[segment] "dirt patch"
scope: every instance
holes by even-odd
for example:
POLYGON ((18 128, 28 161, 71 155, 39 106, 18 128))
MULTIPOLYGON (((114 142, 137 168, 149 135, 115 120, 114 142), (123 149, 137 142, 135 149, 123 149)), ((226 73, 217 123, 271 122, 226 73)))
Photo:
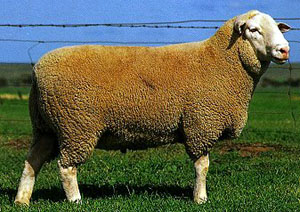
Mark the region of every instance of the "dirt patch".
POLYGON ((24 137, 22 138, 12 139, 7 142, 6 145, 7 146, 12 147, 18 149, 28 149, 31 143, 31 138, 29 137, 24 137))
POLYGON ((296 101, 300 101, 300 96, 292 96, 291 99, 296 101))
POLYGON ((225 154, 229 152, 236 151, 238 152, 241 157, 253 157, 258 156, 262 153, 265 152, 274 151, 281 148, 280 146, 276 145, 268 145, 260 143, 235 143, 231 141, 227 141, 229 142, 223 142, 223 144, 218 146, 216 149, 221 154, 225 154))
MULTIPOLYGON (((241 147, 239 151, 240 156, 242 157, 257 156, 261 153, 265 152, 274 151, 275 149, 274 147, 262 146, 247 146, 249 147, 245 146, 247 147, 241 147)), ((257 145, 259 145, 258 143, 257 145)))

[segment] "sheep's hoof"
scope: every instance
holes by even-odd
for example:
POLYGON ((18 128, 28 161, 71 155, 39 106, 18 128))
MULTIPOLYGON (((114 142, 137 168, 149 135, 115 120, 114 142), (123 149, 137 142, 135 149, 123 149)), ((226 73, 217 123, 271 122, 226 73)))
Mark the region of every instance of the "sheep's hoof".
POLYGON ((80 199, 76 199, 74 200, 70 200, 69 202, 76 204, 82 204, 82 200, 80 199))
POLYGON ((29 206, 29 200, 17 200, 17 198, 14 202, 15 205, 22 206, 29 206))
POLYGON ((202 197, 200 198, 194 198, 194 201, 198 204, 203 204, 207 202, 207 197, 202 197))

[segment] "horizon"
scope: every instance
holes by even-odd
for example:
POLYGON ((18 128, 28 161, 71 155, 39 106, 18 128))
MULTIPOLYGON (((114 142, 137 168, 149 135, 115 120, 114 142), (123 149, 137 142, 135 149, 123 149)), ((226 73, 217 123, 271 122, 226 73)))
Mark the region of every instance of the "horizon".
MULTIPOLYGON (((250 10, 255 9, 268 14, 275 18, 295 18, 299 17, 300 3, 296 0, 291 0, 288 4, 283 0, 278 0, 274 1, 268 0, 262 2, 257 0, 247 2, 240 0, 220 0, 209 2, 202 0, 189 0, 181 2, 167 1, 142 1, 134 0, 125 3, 120 0, 115 0, 108 2, 100 2, 96 0, 76 1, 68 0, 62 1, 54 0, 50 3, 36 0, 17 2, 11 0, 7 0, 3 4, 0 14, 2 19, 0 24, 64 24, 81 23, 85 24, 100 23, 125 23, 154 22, 201 19, 212 20, 227 20, 235 16, 246 12, 250 10)), ((28 63, 35 62, 45 53, 57 48, 72 45, 69 43, 40 43, 4 42, 3 39, 22 40, 38 40, 42 41, 49 40, 62 41, 60 40, 83 41, 94 41, 131 42, 191 42, 200 41, 209 38, 215 33, 215 29, 152 28, 144 28, 140 27, 134 28, 99 26, 95 27, 64 28, 44 27, 26 27, 22 28, 14 27, 0 27, 0 45, 4 54, 1 54, 0 63, 28 63)), ((291 49, 291 62, 300 62, 300 43, 290 43, 291 49)), ((223 23, 219 22, 198 22, 194 23, 181 23, 175 25, 203 27, 221 26, 223 23)), ((285 34, 286 39, 300 41, 299 37, 300 31, 293 30, 285 34)), ((300 28, 300 20, 289 20, 285 22, 294 28, 300 28)), ((157 44, 151 44, 142 46, 157 46, 157 44)), ((130 46, 141 46, 136 44, 130 46)))

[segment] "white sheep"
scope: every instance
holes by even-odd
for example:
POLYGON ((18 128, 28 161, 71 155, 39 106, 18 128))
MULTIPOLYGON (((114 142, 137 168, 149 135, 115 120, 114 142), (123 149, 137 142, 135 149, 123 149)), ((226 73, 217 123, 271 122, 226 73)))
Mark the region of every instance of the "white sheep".
POLYGON ((272 61, 281 65, 289 58, 289 45, 281 33, 288 31, 290 27, 282 23, 277 24, 270 16, 258 11, 251 11, 228 21, 210 38, 202 42, 182 44, 159 47, 118 47, 91 45, 68 47, 55 50, 42 57, 35 67, 33 75, 33 82, 30 98, 30 113, 33 129, 33 142, 26 160, 15 203, 29 204, 36 176, 44 162, 60 155, 59 164, 62 183, 68 200, 78 202, 81 198, 77 182, 76 166, 83 162, 89 157, 95 146, 106 149, 138 149, 179 142, 184 144, 189 155, 194 162, 196 173, 196 181, 194 189, 194 201, 200 203, 207 201, 206 179, 209 163, 208 154, 213 144, 222 138, 229 137, 238 137, 246 123, 248 106, 257 83, 272 61))

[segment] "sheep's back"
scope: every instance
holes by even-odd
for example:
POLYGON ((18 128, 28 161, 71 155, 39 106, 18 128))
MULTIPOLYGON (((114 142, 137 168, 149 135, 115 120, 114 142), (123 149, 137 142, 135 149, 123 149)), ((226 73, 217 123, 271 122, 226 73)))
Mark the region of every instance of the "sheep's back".
MULTIPOLYGON (((176 82, 178 76, 171 72, 169 74, 165 64, 158 64, 166 58, 159 58, 153 48, 141 47, 113 47, 91 46, 80 46, 78 47, 69 47, 56 50, 44 56, 35 67, 35 76, 40 96, 40 103, 46 116, 50 119, 54 126, 59 126, 66 125, 65 120, 72 120, 74 127, 80 123, 101 125, 116 131, 124 131, 123 129, 148 132, 151 134, 166 134, 171 133, 177 129, 182 114, 183 102, 185 87, 181 87, 180 82, 176 82)), ((168 54, 164 57, 170 57, 168 54)))

